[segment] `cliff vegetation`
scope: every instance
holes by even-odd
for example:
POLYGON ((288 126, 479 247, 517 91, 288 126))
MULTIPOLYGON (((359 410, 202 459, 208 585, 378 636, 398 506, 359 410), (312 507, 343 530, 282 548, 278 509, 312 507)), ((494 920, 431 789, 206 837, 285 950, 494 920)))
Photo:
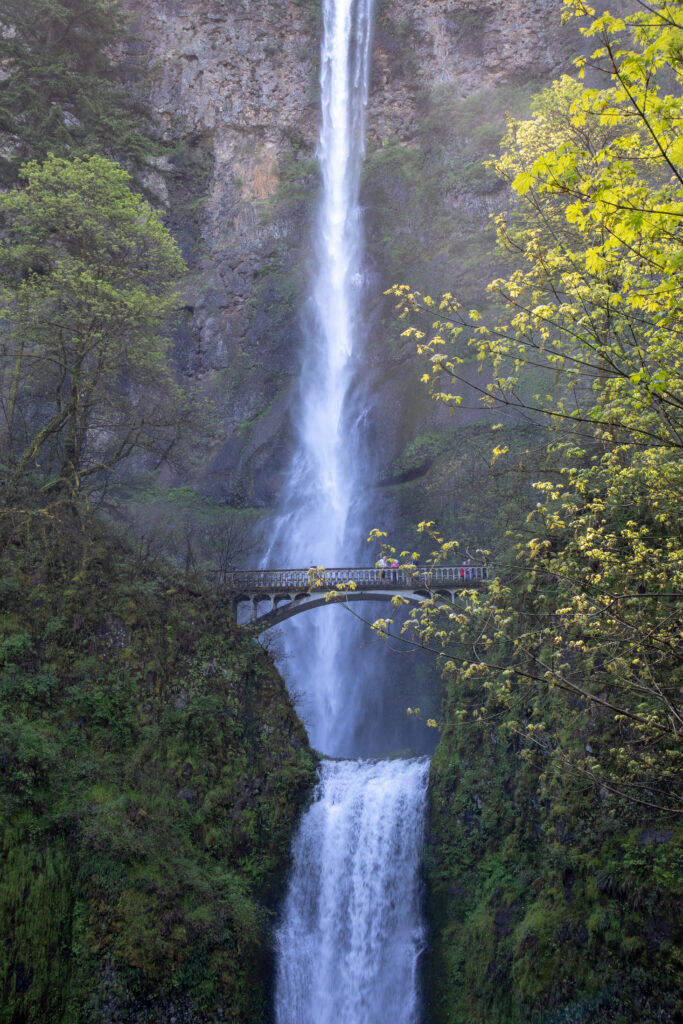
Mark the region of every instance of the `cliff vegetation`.
POLYGON ((262 649, 229 624, 226 609, 197 579, 171 569, 84 515, 17 515, 4 509, 1 521, 0 610, 0 800, 2 805, 0 911, 4 939, 0 951, 1 1020, 16 1023, 93 1021, 258 1021, 264 1019, 269 997, 270 931, 298 810, 313 785, 316 764, 281 679, 262 649))
MULTIPOLYGON (((680 69, 681 4, 649 4, 648 16, 598 17, 578 0, 565 0, 566 17, 578 18, 595 51, 579 63, 579 80, 565 77, 537 97, 527 120, 510 121, 499 158, 489 165, 513 189, 513 205, 496 219, 499 246, 515 266, 488 287, 494 308, 468 309, 451 292, 434 299, 399 285, 393 290, 425 365, 423 381, 441 405, 480 401, 496 415, 482 486, 485 500, 501 488, 494 478, 519 464, 533 474, 496 546, 497 577, 485 593, 466 590, 454 605, 437 600, 410 614, 405 631, 413 641, 439 652, 446 687, 441 738, 432 766, 431 829, 427 873, 434 938, 427 983, 434 1019, 446 1022, 674 1021, 680 976, 681 599, 683 595, 681 436, 680 218, 682 197, 680 94, 670 86, 680 69), (520 444, 519 419, 526 420, 538 449, 520 444), (466 371, 473 357, 487 374, 479 384, 466 371), (583 73, 589 65, 593 79, 601 72, 603 88, 587 87, 583 73)), ((422 522, 438 564, 461 552, 485 559, 491 555, 422 522)), ((469 528, 468 503, 457 502, 449 526, 469 528)), ((392 630, 389 620, 378 621, 380 633, 392 630)))

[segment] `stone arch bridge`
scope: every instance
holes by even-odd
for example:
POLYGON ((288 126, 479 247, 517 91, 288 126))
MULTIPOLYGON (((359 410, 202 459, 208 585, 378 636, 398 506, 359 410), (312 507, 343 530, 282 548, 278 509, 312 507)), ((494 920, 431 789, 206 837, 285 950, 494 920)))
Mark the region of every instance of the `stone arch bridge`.
POLYGON ((246 605, 250 622, 262 632, 306 610, 332 603, 390 600, 398 595, 413 603, 419 603, 436 596, 453 601, 459 589, 483 584, 493 578, 492 567, 487 565, 461 565, 453 566, 397 568, 323 568, 276 570, 238 570, 226 575, 225 584, 231 595, 233 617, 237 619, 241 608, 246 605))

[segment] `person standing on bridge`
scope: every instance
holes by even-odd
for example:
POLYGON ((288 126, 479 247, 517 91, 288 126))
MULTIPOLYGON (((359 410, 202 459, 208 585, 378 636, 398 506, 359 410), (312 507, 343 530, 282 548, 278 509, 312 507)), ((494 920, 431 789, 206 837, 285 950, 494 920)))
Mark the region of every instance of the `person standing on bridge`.
POLYGON ((381 571, 379 576, 380 580, 385 580, 385 569, 387 565, 387 561, 383 554, 377 562, 376 566, 381 571))
POLYGON ((392 570, 391 574, 391 578, 393 582, 398 582, 398 572, 397 572, 399 565, 398 561, 396 559, 392 559, 390 563, 392 570))

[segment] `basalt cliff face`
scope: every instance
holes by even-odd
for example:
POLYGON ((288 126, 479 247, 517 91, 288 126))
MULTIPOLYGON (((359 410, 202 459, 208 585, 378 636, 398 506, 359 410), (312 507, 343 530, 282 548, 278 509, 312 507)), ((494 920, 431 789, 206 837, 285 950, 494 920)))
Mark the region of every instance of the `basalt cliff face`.
MULTIPOLYGON (((144 0, 131 4, 139 54, 149 68, 148 92, 160 134, 173 150, 149 174, 147 185, 167 208, 170 225, 183 247, 192 272, 184 285, 184 316, 177 334, 177 363, 217 404, 219 428, 211 449, 203 453, 196 483, 208 496, 236 505, 268 507, 278 491, 291 443, 291 385, 298 366, 299 311, 305 298, 310 229, 317 194, 318 70, 321 13, 318 0, 144 0)), ((495 148, 506 109, 519 110, 532 90, 569 66, 573 39, 559 27, 561 0, 514 0, 480 3, 452 0, 377 0, 364 193, 367 215, 367 303, 370 338, 367 363, 380 408, 394 408, 398 378, 413 371, 382 291, 400 277, 422 289, 463 287, 472 291, 491 276, 479 241, 489 213, 505 201, 498 182, 481 171, 480 160, 495 148)), ((435 416, 424 397, 415 397, 415 408, 399 422, 389 413, 372 417, 379 476, 392 479, 392 461, 435 416)))

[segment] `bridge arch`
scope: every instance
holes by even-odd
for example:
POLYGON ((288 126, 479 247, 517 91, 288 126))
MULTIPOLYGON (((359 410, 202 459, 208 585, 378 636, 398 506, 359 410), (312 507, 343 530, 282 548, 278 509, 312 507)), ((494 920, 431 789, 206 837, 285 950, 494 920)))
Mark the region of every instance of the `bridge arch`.
POLYGON ((415 603, 421 603, 425 598, 416 596, 405 592, 373 591, 365 591, 323 592, 301 595, 295 600, 276 607, 253 620, 254 625, 258 627, 258 633, 262 632, 296 615, 313 608, 364 601, 390 601, 397 593, 408 602, 415 603))

